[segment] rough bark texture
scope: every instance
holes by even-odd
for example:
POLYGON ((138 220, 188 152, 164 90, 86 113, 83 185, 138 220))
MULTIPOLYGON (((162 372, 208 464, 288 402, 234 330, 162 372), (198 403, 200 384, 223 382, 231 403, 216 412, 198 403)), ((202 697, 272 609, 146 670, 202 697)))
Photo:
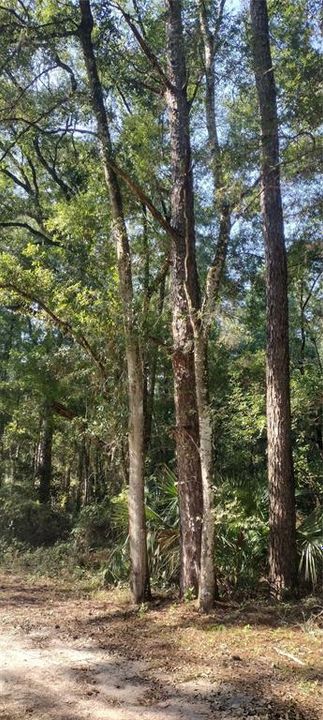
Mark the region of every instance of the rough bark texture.
POLYGON ((53 409, 50 402, 45 402, 44 407, 44 413, 41 434, 41 438, 39 450, 39 456, 37 471, 37 477, 39 481, 39 488, 38 492, 39 502, 43 504, 50 502, 51 494, 52 461, 53 422, 53 409))
POLYGON ((143 368, 133 308, 133 294, 130 250, 124 217, 122 199, 118 178, 110 164, 114 160, 108 120, 91 37, 93 26, 93 19, 89 0, 79 0, 81 15, 81 21, 79 32, 87 73, 93 109, 96 119, 103 167, 110 200, 114 236, 116 241, 120 290, 123 312, 128 378, 129 422, 129 528, 131 567, 131 581, 132 591, 135 602, 141 602, 150 596, 146 538, 144 499, 144 447, 143 368))
POLYGON ((171 214, 171 223, 177 235, 172 238, 171 273, 173 318, 172 322, 173 344, 173 366, 176 421, 176 447, 181 530, 181 573, 180 584, 182 594, 191 587, 198 591, 200 565, 202 501, 201 474, 199 452, 199 439, 194 360, 194 343, 185 288, 186 283, 194 308, 199 306, 198 281, 195 254, 195 229, 192 172, 189 127, 189 108, 186 90, 187 77, 186 73, 181 14, 181 2, 166 0, 167 20, 167 41, 168 83, 166 94, 170 131, 172 175, 171 214))
POLYGON ((262 178, 262 206, 264 225, 267 284, 267 413, 269 494, 270 512, 270 537, 269 554, 270 580, 272 591, 279 598, 294 589, 296 584, 296 546, 295 495, 291 439, 288 325, 287 269, 280 181, 278 129, 276 91, 270 48, 267 5, 266 0, 251 0, 252 45, 261 124, 262 178))

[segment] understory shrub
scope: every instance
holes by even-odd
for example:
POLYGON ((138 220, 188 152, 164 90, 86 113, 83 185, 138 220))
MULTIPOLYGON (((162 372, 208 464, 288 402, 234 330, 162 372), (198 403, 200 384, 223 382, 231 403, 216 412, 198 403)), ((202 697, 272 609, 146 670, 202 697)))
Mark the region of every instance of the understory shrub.
POLYGON ((109 501, 104 503, 88 505, 82 508, 78 516, 72 532, 73 539, 78 547, 91 548, 103 547, 108 545, 112 538, 111 507, 109 501))
POLYGON ((67 536, 70 526, 70 516, 58 509, 55 509, 48 505, 41 504, 32 496, 21 495, 19 488, 14 487, 13 489, 2 489, 0 497, 0 519, 1 537, 8 541, 16 540, 34 547, 42 545, 50 545, 67 536))

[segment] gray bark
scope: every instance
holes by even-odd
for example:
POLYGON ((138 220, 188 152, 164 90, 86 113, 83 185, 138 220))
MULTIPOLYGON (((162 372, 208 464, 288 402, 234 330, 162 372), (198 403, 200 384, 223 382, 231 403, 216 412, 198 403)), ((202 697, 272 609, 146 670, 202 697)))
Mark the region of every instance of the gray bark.
MULTIPOLYGON (((206 283, 205 296, 200 313, 191 308, 195 342, 194 346, 200 441, 200 454, 203 492, 203 517, 201 551, 201 565, 199 595, 199 608, 205 612, 211 611, 217 592, 214 563, 215 530, 214 525, 214 505, 215 485, 213 454, 213 438, 211 409, 209 401, 207 356, 210 327, 214 317, 230 234, 231 222, 231 211, 224 184, 221 151, 218 139, 215 103, 215 68, 216 36, 210 30, 206 4, 202 0, 199 4, 199 16, 203 47, 205 75, 205 108, 210 164, 214 187, 214 208, 219 217, 219 231, 214 259, 208 271, 206 283)), ((217 29, 219 29, 222 17, 224 2, 220 2, 217 29)))
POLYGON ((291 439, 288 322, 287 267, 280 181, 277 100, 270 46, 267 4, 265 0, 251 0, 250 5, 252 32, 252 49, 260 114, 261 132, 262 196, 266 262, 267 308, 267 422, 268 448, 269 514, 270 531, 269 552, 270 583, 273 594, 279 598, 294 590, 297 576, 296 555, 296 537, 295 494, 291 439))
POLYGON ((132 591, 135 602, 141 602, 150 596, 144 500, 144 396, 142 360, 133 306, 133 292, 130 247, 125 223, 121 193, 118 178, 111 165, 114 159, 108 120, 91 37, 93 26, 93 19, 89 0, 79 0, 81 15, 81 23, 79 32, 90 89, 93 110, 96 118, 103 169, 110 200, 114 236, 116 241, 121 298, 122 303, 128 377, 129 429, 129 525, 132 591))

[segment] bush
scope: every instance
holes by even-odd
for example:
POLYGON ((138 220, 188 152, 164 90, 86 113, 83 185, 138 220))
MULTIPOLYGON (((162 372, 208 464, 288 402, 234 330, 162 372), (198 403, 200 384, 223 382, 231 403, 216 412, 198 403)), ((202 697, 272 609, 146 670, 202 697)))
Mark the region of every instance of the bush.
POLYGON ((244 487, 234 487, 232 482, 225 480, 218 491, 218 502, 215 513, 216 531, 216 564, 220 589, 228 592, 238 590, 257 592, 261 576, 267 574, 268 519, 267 512, 267 506, 268 502, 266 489, 261 487, 261 480, 256 491, 250 492, 244 487))
POLYGON ((110 507, 108 503, 98 504, 89 505, 81 509, 75 526, 72 531, 72 533, 76 546, 82 548, 94 548, 107 546, 112 535, 111 512, 110 507))
POLYGON ((81 558, 77 556, 74 545, 69 542, 58 542, 51 546, 32 547, 24 544, 16 540, 10 542, 0 538, 0 563, 2 567, 9 568, 14 571, 22 571, 35 576, 40 576, 54 578, 81 579, 85 573, 85 569, 81 558))
POLYGON ((301 576, 306 582, 311 584, 313 592, 318 585, 322 585, 323 572, 323 506, 321 505, 315 508, 312 513, 303 519, 297 529, 297 533, 298 547, 300 556, 299 569, 301 576))
POLYGON ((0 499, 1 504, 0 511, 0 520, 1 536, 9 542, 15 540, 36 547, 40 545, 50 545, 66 536, 70 528, 70 519, 67 515, 46 505, 42 505, 32 497, 21 496, 18 490, 15 488, 8 491, 2 491, 0 499))

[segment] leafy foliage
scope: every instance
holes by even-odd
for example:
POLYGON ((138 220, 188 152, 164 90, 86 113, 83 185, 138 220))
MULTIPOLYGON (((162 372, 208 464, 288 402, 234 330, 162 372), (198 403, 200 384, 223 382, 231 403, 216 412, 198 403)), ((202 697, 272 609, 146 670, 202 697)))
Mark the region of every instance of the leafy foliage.
MULTIPOLYGON (((77 3, 46 0, 1 7, 0 152, 0 196, 2 212, 0 226, 0 533, 8 559, 11 553, 23 556, 33 569, 49 567, 57 575, 64 564, 71 569, 96 566, 104 583, 123 582, 129 573, 127 492, 128 476, 126 364, 115 241, 82 58, 75 33, 79 23, 77 3), (45 409, 50 408, 52 431, 49 458, 50 503, 39 503, 39 487, 45 452, 45 409)), ((252 591, 266 573, 268 524, 266 477, 265 355, 266 339, 264 261, 259 214, 258 122, 249 46, 249 22, 244 8, 230 9, 227 3, 216 39, 216 101, 218 130, 226 191, 233 205, 231 240, 216 321, 212 327, 209 356, 210 397, 213 411, 216 505, 214 516, 217 533, 216 561, 221 589, 252 591)), ((322 459, 321 340, 322 322, 320 304, 322 202, 319 198, 320 110, 320 53, 316 37, 319 16, 317 0, 269 2, 275 72, 278 85, 284 207, 288 250, 293 438, 301 577, 314 587, 319 584, 322 565, 321 463, 322 459)), ((146 503, 149 560, 154 584, 165 586, 178 582, 180 526, 174 460, 175 442, 173 384, 171 373, 171 298, 169 276, 169 238, 124 183, 120 182, 130 243, 134 296, 133 309, 142 343, 147 416, 146 503)), ((95 45, 116 155, 124 173, 139 184, 167 220, 172 184, 168 125, 160 70, 164 71, 165 19, 159 3, 135 3, 134 16, 156 60, 153 66, 134 39, 118 8, 93 1, 95 45)), ((198 262, 202 280, 212 257, 220 219, 214 201, 207 142, 197 3, 183 2, 195 193, 198 262)), ((218 3, 212 1, 212 28, 216 29, 218 3)))

